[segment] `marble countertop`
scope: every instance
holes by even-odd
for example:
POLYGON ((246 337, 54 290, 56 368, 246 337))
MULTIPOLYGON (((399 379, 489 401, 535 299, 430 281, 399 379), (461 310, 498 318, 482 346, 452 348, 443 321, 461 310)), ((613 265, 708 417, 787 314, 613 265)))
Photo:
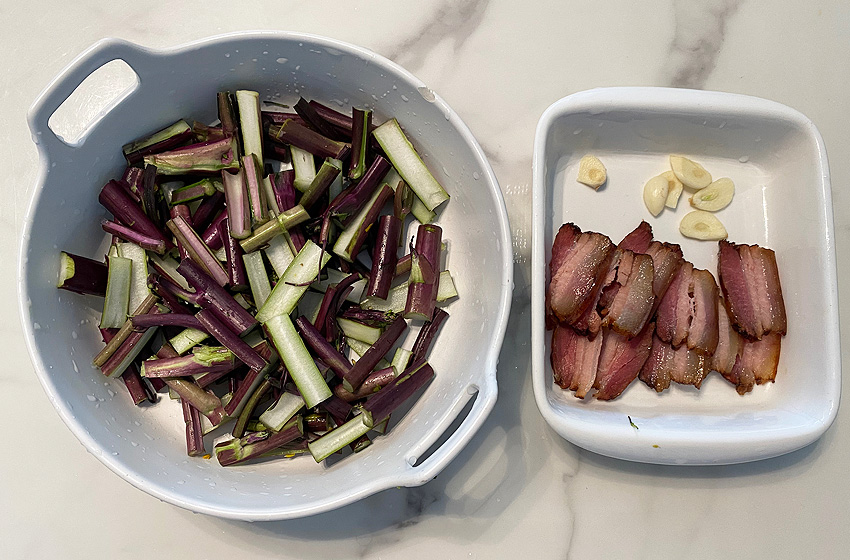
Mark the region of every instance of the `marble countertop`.
POLYGON ((539 116, 549 104, 570 93, 598 86, 657 85, 711 89, 761 96, 789 105, 813 119, 823 135, 831 163, 840 300, 849 301, 850 202, 844 187, 850 181, 846 105, 850 76, 850 5, 839 0, 805 3, 756 0, 541 1, 525 3, 489 0, 243 2, 212 8, 201 2, 114 2, 37 0, 3 5, 0 14, 4 23, 0 155, 4 176, 0 206, 0 292, 9 302, 16 300, 15 266, 24 213, 36 180, 37 154, 25 121, 26 110, 43 87, 80 52, 102 37, 119 37, 151 47, 165 47, 224 32, 251 29, 284 29, 321 34, 364 46, 403 65, 437 91, 465 120, 487 153, 502 186, 513 228, 516 284, 512 313, 498 371, 500 394, 495 410, 467 448, 434 480, 421 487, 391 489, 336 511, 295 521, 250 524, 197 515, 158 501, 121 480, 85 451, 50 406, 31 366, 14 304, 0 314, 0 353, 8 360, 0 372, 0 421, 7 433, 5 455, 0 464, 0 549, 4 558, 259 558, 516 558, 519 553, 529 558, 833 558, 850 548, 850 481, 845 472, 850 460, 850 408, 843 406, 834 425, 818 442, 784 457, 737 466, 676 468, 629 463, 585 452, 564 441, 543 422, 532 397, 529 344, 530 183, 533 133, 539 116), (132 536, 117 528, 130 519, 137 527, 132 536))

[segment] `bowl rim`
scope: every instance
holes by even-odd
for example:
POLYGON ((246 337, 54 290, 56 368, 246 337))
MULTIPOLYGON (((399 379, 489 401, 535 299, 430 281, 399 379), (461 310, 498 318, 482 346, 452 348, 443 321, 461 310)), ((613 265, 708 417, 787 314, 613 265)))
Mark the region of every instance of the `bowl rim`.
POLYGON ((532 250, 532 382, 537 407, 546 421, 558 434, 574 444, 594 452, 621 459, 657 464, 698 465, 733 464, 775 457, 801 448, 817 440, 834 423, 840 402, 841 384, 841 368, 837 276, 830 178, 826 150, 821 135, 813 122, 799 111, 777 102, 752 96, 725 92, 659 87, 606 87, 577 92, 554 102, 543 113, 536 128, 533 155, 532 250), (818 188, 824 201, 826 265, 824 271, 831 314, 828 321, 835 328, 825 335, 828 358, 833 367, 826 375, 824 413, 804 426, 758 434, 687 432, 652 432, 653 442, 668 446, 678 446, 681 452, 681 460, 661 460, 644 450, 631 446, 633 439, 624 437, 624 432, 614 436, 593 420, 569 418, 556 411, 547 396, 553 387, 545 355, 544 302, 547 263, 544 257, 548 248, 544 246, 547 137, 554 123, 563 116, 579 112, 609 111, 613 109, 634 112, 649 116, 673 113, 702 114, 709 116, 753 116, 789 122, 806 133, 817 149, 818 188), (769 450, 758 449, 758 444, 773 444, 769 450), (722 453, 722 459, 709 459, 712 453, 722 453))
MULTIPOLYGON (((37 349, 29 308, 27 255, 33 224, 33 216, 40 200, 51 160, 50 153, 68 148, 46 129, 47 119, 61 102, 93 71, 111 60, 120 59, 125 55, 147 58, 180 55, 214 45, 257 40, 299 41, 343 52, 368 61, 416 87, 425 87, 425 83, 396 63, 366 48, 325 36, 301 32, 259 30, 232 32, 210 36, 162 49, 152 49, 123 39, 107 38, 98 41, 83 51, 52 79, 36 98, 28 112, 28 123, 39 152, 39 172, 25 214, 23 232, 18 249, 17 276, 18 307, 27 350, 43 389, 64 422, 85 448, 111 470, 139 489, 164 501, 192 511, 232 519, 256 521, 291 519, 321 513, 346 505, 383 490, 398 486, 419 486, 434 478, 452 460, 456 457, 482 425, 495 405, 497 394, 496 366, 504 339, 511 306, 513 286, 513 260, 507 211, 497 178, 482 148, 460 116, 434 91, 434 102, 439 106, 480 165, 483 178, 495 203, 496 223, 502 258, 500 294, 494 334, 487 349, 477 388, 478 393, 473 407, 460 425, 436 451, 415 467, 405 462, 406 470, 396 476, 373 480, 334 496, 297 507, 281 507, 258 510, 218 507, 208 501, 179 493, 135 474, 94 439, 71 412, 58 392, 37 349)), ((119 104, 127 95, 119 95, 115 102, 104 110, 104 114, 119 104)), ((81 145, 98 123, 94 123, 76 145, 81 145)), ((451 412, 456 416, 464 406, 465 400, 451 412)), ((131 64, 142 80, 143 75, 131 64)))

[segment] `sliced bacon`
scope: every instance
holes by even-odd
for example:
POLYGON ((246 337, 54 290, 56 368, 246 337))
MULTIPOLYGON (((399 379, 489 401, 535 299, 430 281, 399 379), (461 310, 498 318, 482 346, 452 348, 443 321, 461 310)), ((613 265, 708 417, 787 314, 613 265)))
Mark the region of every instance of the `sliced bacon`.
POLYGON ((755 341, 745 340, 744 342, 741 356, 743 368, 752 371, 757 384, 762 384, 768 382, 774 382, 777 372, 781 346, 781 335, 777 333, 771 333, 763 336, 761 340, 755 341))
MULTIPOLYGON (((742 356, 738 355, 732 370, 729 374, 723 374, 723 377, 732 384, 736 386, 736 390, 741 396, 753 390, 755 383, 755 374, 752 368, 744 368, 742 356)), ((742 346, 747 340, 742 338, 742 346)))
POLYGON ((566 224, 561 227, 553 245, 552 258, 550 262, 550 274, 551 278, 548 289, 549 307, 558 321, 571 324, 578 320, 596 300, 604 277, 608 272, 613 254, 613 245, 608 237, 594 232, 582 232, 572 224, 566 224))
POLYGON ((551 359, 555 382, 564 389, 573 390, 577 398, 584 398, 593 385, 595 379, 602 343, 602 337, 598 336, 593 340, 577 333, 571 327, 560 325, 552 332, 551 359))
POLYGON ((618 246, 620 249, 627 250, 637 253, 646 254, 652 240, 653 236, 651 225, 643 220, 637 227, 637 228, 625 236, 618 246))
POLYGON ((637 376, 649 355, 652 342, 653 323, 649 323, 639 335, 630 339, 610 329, 603 329, 602 333, 603 341, 594 386, 597 390, 595 397, 600 400, 611 400, 620 395, 637 376))
POLYGON ((679 270, 685 262, 683 256, 682 251, 679 245, 654 241, 649 246, 645 253, 652 257, 655 275, 653 285, 653 291, 656 297, 656 302, 653 310, 653 314, 657 310, 662 298, 670 286, 679 270))
MULTIPOLYGON (((614 330, 628 338, 636 336, 643 328, 649 319, 655 300, 655 296, 653 292, 654 270, 651 256, 618 249, 621 255, 617 269, 615 284, 619 285, 610 302, 603 309, 601 315, 605 316, 602 322, 602 326, 609 326, 614 330)), ((609 291, 606 287, 606 296, 609 291)))
POLYGON ((639 375, 639 379, 660 393, 667 388, 672 380, 678 383, 692 385, 699 389, 703 380, 711 370, 705 357, 683 345, 676 349, 654 335, 650 354, 639 375))
POLYGON ((710 367, 728 379, 732 375, 735 364, 741 352, 743 343, 740 335, 732 326, 722 298, 718 298, 717 306, 718 310, 718 343, 714 352, 710 363, 710 367))
POLYGON ((718 272, 726 306, 734 327, 742 334, 751 340, 758 340, 768 333, 785 334, 787 329, 787 319, 775 255, 772 250, 753 245, 739 245, 722 240, 719 244, 718 272))
POLYGON ((718 338, 718 316, 717 309, 718 287, 710 272, 699 269, 694 269, 692 263, 684 262, 658 306, 656 318, 656 327, 659 338, 677 348, 684 343, 691 349, 703 356, 711 356, 717 346, 718 338))

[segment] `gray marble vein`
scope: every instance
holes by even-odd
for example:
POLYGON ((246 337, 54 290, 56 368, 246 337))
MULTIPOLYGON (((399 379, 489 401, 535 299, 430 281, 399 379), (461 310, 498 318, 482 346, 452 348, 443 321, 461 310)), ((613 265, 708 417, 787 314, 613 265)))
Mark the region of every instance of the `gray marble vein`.
POLYGON ((405 39, 385 50, 383 55, 413 71, 421 67, 429 52, 445 39, 451 40, 455 51, 462 47, 466 40, 482 22, 490 0, 468 0, 455 2, 450 0, 442 3, 433 13, 431 17, 420 22, 419 26, 412 29, 405 39))
POLYGON ((674 0, 675 27, 673 40, 670 46, 667 62, 664 66, 666 74, 664 81, 670 86, 677 87, 700 89, 704 87, 707 80, 715 68, 717 60, 724 43, 728 21, 734 15, 741 4, 743 0, 710 0, 698 3, 688 0, 674 0))

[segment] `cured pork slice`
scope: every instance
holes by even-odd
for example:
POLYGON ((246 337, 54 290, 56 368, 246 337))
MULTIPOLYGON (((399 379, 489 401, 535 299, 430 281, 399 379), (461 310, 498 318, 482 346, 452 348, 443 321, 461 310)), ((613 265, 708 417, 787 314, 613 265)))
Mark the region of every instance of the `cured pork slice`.
POLYGON ((653 293, 656 295, 656 302, 653 309, 653 313, 657 310, 662 298, 670 286, 679 270, 685 262, 683 256, 682 251, 679 245, 653 241, 645 252, 652 258, 654 269, 653 293))
POLYGON ((607 236, 593 232, 583 232, 574 224, 565 224, 560 229, 554 241, 550 263, 550 280, 547 292, 548 309, 559 323, 574 324, 597 300, 598 294, 602 287, 602 281, 609 270, 615 247, 607 236))
POLYGON ((618 246, 620 249, 627 250, 637 253, 646 254, 653 238, 653 233, 650 224, 645 221, 641 221, 637 228, 625 236, 618 246))
POLYGON ((692 350, 703 356, 711 356, 717 346, 718 338, 718 317, 717 308, 718 288, 710 272, 694 268, 692 264, 685 261, 677 273, 658 306, 656 318, 656 328, 659 338, 677 348, 684 343, 692 350))
POLYGON ((571 327, 560 325, 555 328, 552 336, 551 353, 550 357, 556 383, 564 389, 573 390, 577 398, 584 398, 592 387, 595 380, 602 343, 602 336, 598 336, 591 340, 586 336, 576 333, 571 327))
POLYGON ((641 380, 656 391, 661 392, 669 387, 671 381, 683 384, 688 384, 700 388, 702 382, 711 370, 708 364, 708 359, 683 345, 676 349, 654 334, 650 353, 639 374, 641 380))
POLYGON ((603 329, 602 333, 603 341, 594 386, 597 390, 594 396, 600 400, 610 400, 619 396, 638 375, 649 355, 652 343, 652 334, 655 326, 650 322, 640 334, 630 339, 610 329, 603 329))
POLYGON ((631 338, 640 333, 650 317, 656 297, 653 292, 654 270, 651 256, 619 249, 620 257, 617 267, 615 283, 605 289, 605 299, 601 314, 604 318, 602 322, 602 326, 609 326, 621 335, 631 338))
POLYGON ((737 360, 741 353, 743 341, 741 336, 732 326, 722 298, 718 298, 718 342, 710 363, 710 367, 728 379, 732 374, 737 360))
POLYGON ((746 370, 751 370, 758 385, 769 382, 774 382, 777 372, 781 346, 781 336, 778 332, 763 335, 761 340, 754 341, 744 340, 741 357, 742 367, 746 370))
POLYGON ((718 273, 726 307, 734 328, 749 339, 758 340, 768 333, 785 334, 787 329, 787 318, 774 251, 754 245, 740 245, 721 240, 719 244, 718 273))

